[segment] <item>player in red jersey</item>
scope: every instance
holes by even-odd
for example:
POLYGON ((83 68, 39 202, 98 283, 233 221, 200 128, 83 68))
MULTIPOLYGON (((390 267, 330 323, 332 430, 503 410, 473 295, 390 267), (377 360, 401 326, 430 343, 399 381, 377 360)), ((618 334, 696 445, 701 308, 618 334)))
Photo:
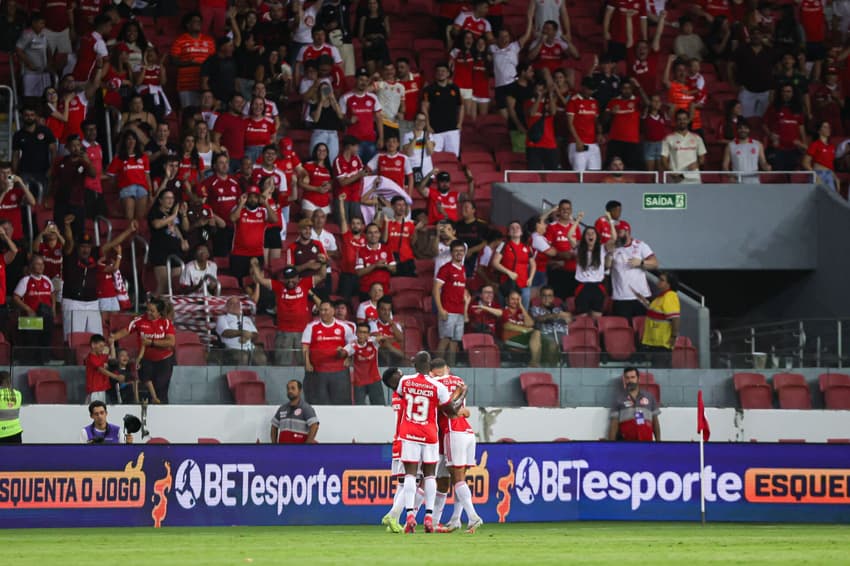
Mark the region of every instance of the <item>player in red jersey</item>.
MULTIPOLYGON (((483 525, 483 521, 476 511, 472 502, 472 495, 465 479, 467 469, 475 465, 476 438, 468 419, 469 411, 464 405, 453 419, 441 413, 438 424, 442 442, 443 452, 437 474, 438 479, 436 504, 434 510, 434 519, 438 522, 437 532, 452 532, 460 527, 461 512, 465 510, 468 518, 467 533, 473 533, 483 525), (449 480, 454 489, 455 502, 452 517, 444 528, 439 523, 449 486, 449 480)), ((431 376, 441 383, 453 394, 457 389, 466 387, 463 379, 452 374, 446 362, 441 359, 433 359, 431 365, 431 376)))
POLYGON ((422 468, 426 513, 423 523, 426 533, 433 532, 433 511, 436 494, 436 466, 439 459, 439 448, 437 418, 440 412, 444 412, 451 416, 456 416, 466 392, 465 386, 460 386, 452 393, 442 384, 436 381, 429 375, 431 360, 428 352, 418 352, 414 359, 414 367, 418 373, 402 377, 396 391, 401 398, 401 412, 398 433, 401 443, 401 453, 400 458, 405 468, 404 489, 404 503, 407 513, 405 532, 411 534, 415 532, 416 522, 415 516, 416 474, 421 463, 422 468))
MULTIPOLYGON (((396 391, 402 375, 401 371, 395 367, 389 367, 382 375, 382 382, 392 393, 391 405, 393 410, 395 426, 392 443, 391 480, 397 481, 397 488, 391 509, 382 519, 382 525, 386 526, 387 532, 400 533, 404 530, 398 520, 404 508, 404 466, 401 461, 401 442, 398 434, 399 430, 402 411, 402 399, 396 391)), ((417 509, 421 503, 415 501, 414 505, 417 509)))

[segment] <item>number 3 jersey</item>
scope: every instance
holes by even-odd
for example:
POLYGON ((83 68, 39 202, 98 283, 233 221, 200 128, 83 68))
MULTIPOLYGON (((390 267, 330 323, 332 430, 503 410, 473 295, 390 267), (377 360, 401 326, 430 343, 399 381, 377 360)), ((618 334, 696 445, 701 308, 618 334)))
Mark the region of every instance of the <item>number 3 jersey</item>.
POLYGON ((401 399, 400 415, 398 431, 398 439, 427 444, 433 444, 438 443, 438 414, 439 406, 448 402, 452 398, 448 388, 431 377, 420 374, 415 374, 402 377, 396 391, 401 399))

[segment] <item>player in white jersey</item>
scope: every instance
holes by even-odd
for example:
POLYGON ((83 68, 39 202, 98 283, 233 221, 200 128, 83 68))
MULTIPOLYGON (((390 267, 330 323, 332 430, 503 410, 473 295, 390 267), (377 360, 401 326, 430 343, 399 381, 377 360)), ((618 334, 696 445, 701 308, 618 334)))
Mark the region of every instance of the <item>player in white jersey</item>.
MULTIPOLYGON (((451 418, 446 415, 440 415, 439 426, 441 437, 442 455, 437 474, 438 480, 438 490, 433 517, 437 522, 437 532, 452 532, 460 527, 460 519, 462 511, 466 510, 468 521, 466 533, 473 533, 484 523, 476 511, 472 502, 472 495, 466 480, 467 469, 475 465, 476 439, 472 428, 467 419, 470 413, 467 407, 463 406, 457 410, 457 417, 451 418), (454 489, 455 502, 452 517, 445 526, 439 524, 450 483, 454 489)), ((441 359, 433 359, 431 365, 431 376, 444 385, 452 394, 458 389, 465 389, 463 378, 453 375, 445 361, 441 359)))

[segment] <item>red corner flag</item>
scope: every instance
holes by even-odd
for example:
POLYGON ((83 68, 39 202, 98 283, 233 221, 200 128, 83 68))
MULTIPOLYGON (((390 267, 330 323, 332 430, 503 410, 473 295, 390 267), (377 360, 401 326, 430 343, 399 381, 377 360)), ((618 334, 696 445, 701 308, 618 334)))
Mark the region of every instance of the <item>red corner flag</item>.
POLYGON ((706 417, 702 391, 699 389, 697 404, 698 404, 697 411, 697 432, 702 433, 704 441, 708 441, 710 437, 710 430, 709 423, 706 417))

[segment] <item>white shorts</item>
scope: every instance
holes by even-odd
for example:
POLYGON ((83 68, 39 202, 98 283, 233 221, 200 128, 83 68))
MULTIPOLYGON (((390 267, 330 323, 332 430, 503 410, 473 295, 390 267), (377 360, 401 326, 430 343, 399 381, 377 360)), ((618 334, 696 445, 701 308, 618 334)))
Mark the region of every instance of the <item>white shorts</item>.
MULTIPOLYGON (((406 475, 406 472, 404 464, 399 458, 393 458, 391 464, 391 477, 397 477, 406 475)), ((417 471, 417 476, 422 476, 421 467, 421 463, 417 471)))
POLYGON ((107 391, 99 391, 97 392, 93 392, 89 393, 86 397, 85 404, 89 404, 95 401, 100 401, 106 403, 107 401, 107 391))
POLYGON ((488 103, 492 100, 490 98, 486 98, 476 97, 473 96, 472 100, 475 102, 481 104, 488 103))
POLYGON ((439 443, 427 444, 401 439, 402 447, 400 461, 406 463, 437 464, 439 460, 439 443))
POLYGON ((439 152, 444 151, 452 153, 459 157, 460 147, 460 130, 452 130, 444 132, 432 134, 431 138, 435 145, 434 151, 439 152))
POLYGON ((110 297, 106 298, 98 298, 99 307, 101 312, 117 312, 121 310, 119 304, 117 297, 110 297))
POLYGON ((601 170, 601 156, 600 149, 598 144, 585 144, 587 149, 582 152, 576 152, 576 143, 570 143, 568 147, 568 154, 570 162, 574 171, 596 170, 601 170))
POLYGON ((70 34, 69 27, 61 31, 54 31, 45 28, 45 33, 49 50, 65 54, 70 54, 72 51, 72 47, 70 39, 70 34))
POLYGON ((470 88, 460 88, 459 91, 460 95, 463 100, 472 100, 473 98, 473 90, 470 88))
POLYGON ((448 467, 471 467, 476 465, 475 455, 476 449, 476 443, 475 434, 469 433, 447 432, 444 437, 444 448, 446 463, 448 467))
POLYGON ((324 211, 327 215, 331 215, 331 209, 330 205, 322 207, 319 207, 310 201, 305 199, 301 200, 301 208, 303 212, 312 214, 313 211, 320 209, 324 211))

